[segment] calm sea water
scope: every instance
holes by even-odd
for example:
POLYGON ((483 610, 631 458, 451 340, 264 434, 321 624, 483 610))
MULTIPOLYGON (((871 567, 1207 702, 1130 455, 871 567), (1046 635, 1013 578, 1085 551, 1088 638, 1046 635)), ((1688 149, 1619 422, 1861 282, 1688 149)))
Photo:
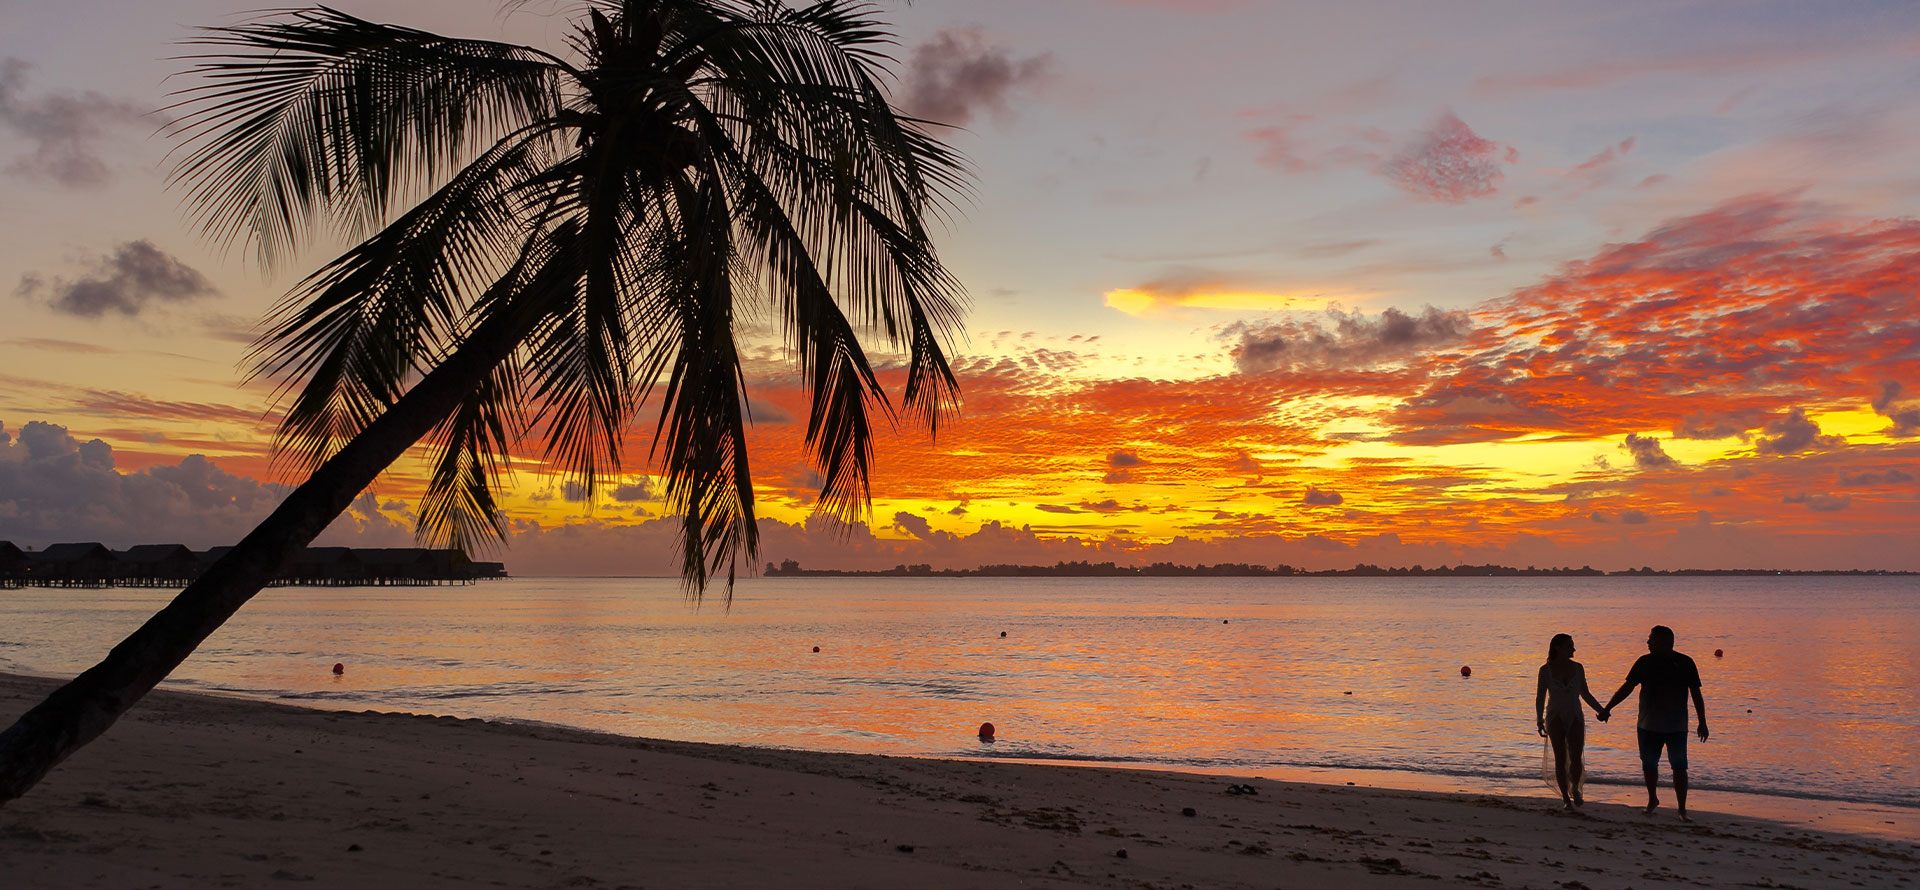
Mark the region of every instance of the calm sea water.
MULTIPOLYGON (((1920 807, 1920 578, 1758 578, 977 580, 759 579, 742 582, 732 602, 690 607, 674 581, 658 579, 520 579, 464 588, 275 589, 263 593, 178 670, 169 684, 314 704, 548 722, 647 737, 887 754, 1112 761, 1257 774, 1277 767, 1341 767, 1518 781, 1539 776, 1541 742, 1533 732, 1533 682, 1552 633, 1573 633, 1597 696, 1605 701, 1639 653, 1650 624, 1670 624, 1701 667, 1713 740, 1693 746, 1695 787, 1920 807), (973 737, 983 720, 999 726, 999 741, 985 746, 973 737)), ((170 591, 0 591, 0 670, 66 675, 84 668, 170 597, 170 591)), ((1589 724, 1589 763, 1595 783, 1638 783, 1630 698, 1611 725, 1589 724)))

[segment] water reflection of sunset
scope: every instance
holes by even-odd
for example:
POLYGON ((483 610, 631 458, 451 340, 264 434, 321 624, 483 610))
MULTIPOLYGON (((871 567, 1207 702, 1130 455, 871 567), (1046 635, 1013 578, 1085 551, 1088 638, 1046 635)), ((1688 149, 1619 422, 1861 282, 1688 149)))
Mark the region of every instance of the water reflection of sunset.
MULTIPOLYGON (((1572 632, 1596 693, 1606 697, 1642 651, 1648 625, 1667 622, 1701 666, 1714 736, 1694 752, 1696 786, 1915 803, 1920 747, 1910 716, 1920 710, 1920 662, 1907 642, 1920 632, 1911 579, 1828 578, 1450 579, 897 580, 820 578, 743 584, 732 609, 687 607, 670 581, 516 581, 465 589, 457 600, 431 590, 273 590, 181 669, 182 683, 324 704, 555 722, 635 735, 875 753, 1149 763, 1257 774, 1263 769, 1311 764, 1477 776, 1533 787, 1541 744, 1532 731, 1533 679, 1552 633, 1572 632), (999 741, 982 745, 973 731, 991 720, 999 741), (344 659, 348 672, 336 679, 324 667, 344 659)), ((5 621, 27 645, 11 666, 52 673, 72 669, 149 608, 157 593, 116 589, 78 597, 25 591, 7 599, 5 621)), ((1631 700, 1609 727, 1589 722, 1589 764, 1598 783, 1636 782, 1631 700)))

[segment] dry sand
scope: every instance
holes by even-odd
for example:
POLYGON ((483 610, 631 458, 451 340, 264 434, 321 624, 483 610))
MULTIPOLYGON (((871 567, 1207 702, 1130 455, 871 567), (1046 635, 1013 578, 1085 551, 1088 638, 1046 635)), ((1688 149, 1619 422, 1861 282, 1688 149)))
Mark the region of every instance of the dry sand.
MULTIPOLYGON (((1920 887, 1920 847, 1910 838, 1857 836, 1705 812, 1690 826, 1618 805, 1593 804, 1577 815, 1555 812, 1556 801, 1338 787, 1164 772, 825 754, 638 740, 585 732, 407 715, 334 712, 160 691, 21 799, 0 809, 0 888, 204 888, 208 887, 471 888, 1262 888, 1481 886, 1507 888, 1801 887, 1920 887)), ((0 675, 0 720, 9 721, 53 686, 51 681, 0 675)))

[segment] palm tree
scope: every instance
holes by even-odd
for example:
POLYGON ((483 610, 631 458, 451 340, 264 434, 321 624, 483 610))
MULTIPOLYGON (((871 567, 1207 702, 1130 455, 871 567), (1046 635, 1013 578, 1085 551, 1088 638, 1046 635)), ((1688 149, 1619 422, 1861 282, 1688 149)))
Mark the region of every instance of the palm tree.
POLYGON ((271 267, 324 227, 359 241, 289 292, 256 352, 257 371, 282 381, 286 412, 276 446, 311 472, 263 523, 110 654, 0 733, 0 803, 19 796, 70 753, 99 735, 269 581, 393 461, 428 438, 432 473, 420 510, 420 534, 461 547, 504 534, 494 496, 509 449, 526 437, 543 440, 544 456, 590 490, 620 468, 622 429, 652 395, 660 406, 652 445, 681 524, 682 576, 695 597, 724 569, 730 594, 738 559, 754 559, 757 538, 744 432, 748 414, 736 337, 741 312, 769 303, 809 389, 808 449, 824 479, 819 507, 849 519, 867 509, 871 408, 895 412, 855 333, 877 332, 906 356, 903 406, 931 429, 955 403, 958 389, 940 344, 958 322, 962 293, 934 253, 926 224, 964 184, 962 162, 919 121, 895 113, 882 86, 892 38, 866 5, 834 0, 791 9, 778 0, 593 0, 564 58, 532 47, 446 37, 315 8, 208 31, 191 61, 200 79, 179 105, 177 179, 211 238, 249 243, 271 267))

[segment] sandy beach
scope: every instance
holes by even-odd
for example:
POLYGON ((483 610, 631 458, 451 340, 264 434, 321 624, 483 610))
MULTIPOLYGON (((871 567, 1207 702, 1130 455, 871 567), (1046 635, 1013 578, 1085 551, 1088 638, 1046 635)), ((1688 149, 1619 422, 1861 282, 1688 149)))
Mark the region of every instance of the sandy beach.
MULTIPOLYGON (((160 691, 25 797, 0 810, 0 873, 11 888, 188 888, 306 883, 318 887, 880 888, 999 887, 1264 888, 1433 886, 1608 888, 1677 886, 1910 887, 1920 880, 1920 845, 1898 837, 1838 833, 1703 810, 1691 826, 1612 803, 1560 814, 1551 800, 1398 791, 1102 768, 889 758, 687 744, 443 717, 323 711, 219 697, 160 691)), ((52 686, 52 680, 0 675, 0 718, 11 719, 52 686)))

